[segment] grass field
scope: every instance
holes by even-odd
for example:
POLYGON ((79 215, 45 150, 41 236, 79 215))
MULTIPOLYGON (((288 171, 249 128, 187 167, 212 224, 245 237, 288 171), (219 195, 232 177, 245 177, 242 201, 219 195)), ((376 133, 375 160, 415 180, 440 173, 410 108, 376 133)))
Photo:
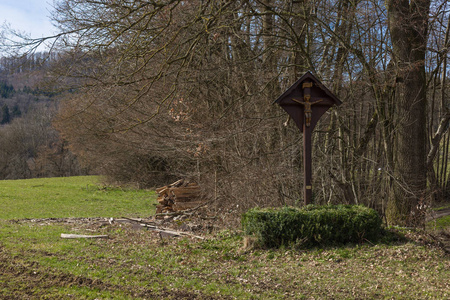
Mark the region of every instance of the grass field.
POLYGON ((151 191, 103 186, 99 177, 95 176, 81 176, 79 177, 69 177, 0 181, 0 219, 64 218, 69 217, 119 217, 123 215, 131 217, 136 216, 147 217, 154 214, 155 193, 151 191))
MULTIPOLYGON (((47 179, 40 181, 28 181, 0 182, 0 205, 9 209, 0 214, 0 253, 0 299, 450 299, 450 258, 425 233, 403 230, 403 236, 378 245, 364 244, 333 248, 303 250, 293 249, 264 250, 260 249, 242 250, 242 234, 237 230, 223 230, 209 234, 200 232, 206 239, 163 237, 153 231, 138 229, 130 224, 105 222, 100 219, 42 219, 50 217, 144 217, 153 211, 154 196, 153 192, 105 188, 98 184, 98 179, 89 176, 63 179, 47 179), (60 233, 97 234, 109 235, 108 239, 76 240, 60 239, 60 233), (23 218, 37 218, 40 220, 23 220, 23 218), (88 206, 91 201, 97 205, 88 206)), ((186 219, 175 222, 180 226, 195 221, 186 219)))

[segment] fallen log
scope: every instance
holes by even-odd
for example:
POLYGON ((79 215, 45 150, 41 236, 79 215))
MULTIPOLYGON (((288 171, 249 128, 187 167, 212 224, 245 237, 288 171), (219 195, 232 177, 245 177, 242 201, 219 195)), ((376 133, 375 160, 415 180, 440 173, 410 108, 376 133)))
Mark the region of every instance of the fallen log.
POLYGON ((160 233, 163 233, 169 236, 177 236, 175 237, 182 236, 187 236, 199 239, 205 239, 204 237, 191 234, 186 232, 180 231, 176 231, 164 228, 158 226, 152 222, 147 222, 141 219, 136 219, 124 217, 122 219, 133 223, 138 224, 142 227, 143 227, 149 230, 156 231, 160 233))
POLYGON ((206 238, 199 236, 188 233, 179 231, 168 230, 166 229, 159 228, 156 226, 151 225, 142 223, 141 226, 153 231, 156 231, 160 233, 164 233, 170 236, 186 236, 204 240, 206 238))
POLYGON ((82 238, 87 239, 104 238, 109 238, 109 236, 107 235, 90 235, 72 234, 66 234, 62 233, 61 236, 61 238, 68 239, 80 239, 82 238))

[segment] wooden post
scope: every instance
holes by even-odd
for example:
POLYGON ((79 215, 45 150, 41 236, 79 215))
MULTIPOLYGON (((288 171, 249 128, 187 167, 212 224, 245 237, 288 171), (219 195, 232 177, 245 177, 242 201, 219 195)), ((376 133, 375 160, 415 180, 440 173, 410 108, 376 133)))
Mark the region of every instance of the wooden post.
POLYGON ((312 193, 312 187, 311 183, 312 179, 312 157, 311 134, 311 127, 305 125, 304 123, 303 128, 303 156, 304 178, 304 187, 303 185, 304 193, 304 204, 307 205, 311 203, 312 193))
POLYGON ((309 80, 302 83, 303 95, 303 104, 304 108, 303 113, 304 113, 303 124, 303 154, 304 176, 304 187, 303 185, 304 193, 304 204, 307 205, 311 203, 312 193, 312 188, 311 184, 312 178, 312 156, 311 133, 311 127, 310 125, 312 112, 311 107, 312 103, 310 102, 311 96, 311 88, 314 84, 309 80))

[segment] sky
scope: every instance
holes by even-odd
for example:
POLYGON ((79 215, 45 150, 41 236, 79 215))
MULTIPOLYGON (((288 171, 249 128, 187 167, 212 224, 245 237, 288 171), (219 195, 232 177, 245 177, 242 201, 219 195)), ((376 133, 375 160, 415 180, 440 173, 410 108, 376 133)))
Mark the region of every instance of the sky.
POLYGON ((0 25, 9 24, 11 28, 30 34, 32 38, 37 38, 50 35, 55 32, 55 30, 51 23, 50 18, 52 8, 53 0, 0 0, 0 25))

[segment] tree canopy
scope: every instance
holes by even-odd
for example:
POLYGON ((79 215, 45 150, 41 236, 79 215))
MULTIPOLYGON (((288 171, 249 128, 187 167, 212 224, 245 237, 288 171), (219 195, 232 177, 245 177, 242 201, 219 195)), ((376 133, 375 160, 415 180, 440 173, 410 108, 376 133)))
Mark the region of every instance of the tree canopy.
POLYGON ((192 177, 204 184, 217 205, 244 209, 257 205, 297 204, 300 198, 301 166, 300 135, 292 121, 285 126, 286 115, 272 103, 278 95, 309 69, 345 103, 338 109, 329 111, 314 132, 314 198, 316 202, 363 203, 381 210, 388 208, 391 223, 414 224, 421 214, 419 206, 448 192, 448 141, 447 64, 449 44, 450 5, 444 0, 389 1, 375 0, 316 0, 290 1, 276 0, 210 1, 204 0, 126 1, 61 0, 56 2, 53 18, 61 33, 51 37, 25 41, 27 45, 51 44, 59 59, 52 64, 54 83, 67 90, 57 124, 73 149, 105 173, 119 180, 137 181, 144 185, 153 185, 177 177, 192 177))

